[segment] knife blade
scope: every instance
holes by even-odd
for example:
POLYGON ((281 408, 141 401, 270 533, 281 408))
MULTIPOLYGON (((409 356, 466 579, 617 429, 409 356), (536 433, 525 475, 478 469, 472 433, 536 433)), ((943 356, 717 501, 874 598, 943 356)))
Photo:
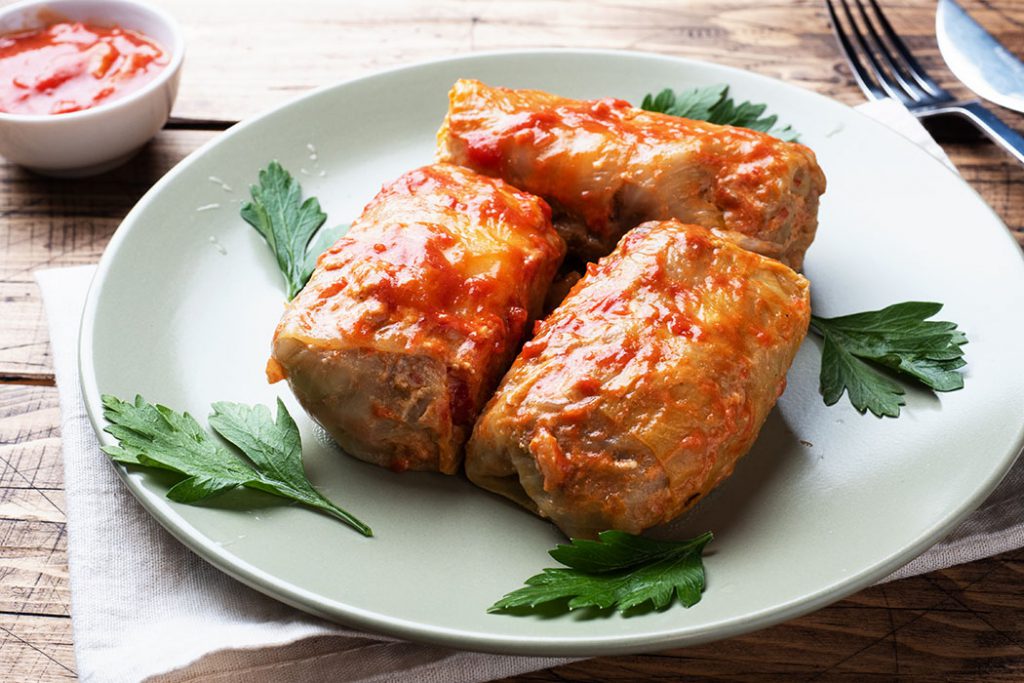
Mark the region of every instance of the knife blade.
POLYGON ((1024 112, 1024 63, 1012 53, 973 19, 953 0, 939 0, 936 13, 936 35, 941 54, 954 75, 979 96, 1008 108, 1024 112))

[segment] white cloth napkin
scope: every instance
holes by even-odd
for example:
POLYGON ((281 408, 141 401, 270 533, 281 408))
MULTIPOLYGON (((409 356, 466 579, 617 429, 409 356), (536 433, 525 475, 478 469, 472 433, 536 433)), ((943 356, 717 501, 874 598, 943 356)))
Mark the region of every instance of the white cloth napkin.
MULTIPOLYGON (((84 300, 94 266, 41 271, 36 274, 46 307, 61 407, 74 642, 79 675, 84 682, 113 683, 142 681, 291 682, 382 682, 465 683, 485 681, 558 665, 572 660, 484 655, 410 643, 350 630, 294 610, 232 580, 179 544, 146 513, 120 482, 99 446, 86 415, 80 392, 77 362, 77 337, 84 300)), ((888 578, 899 578, 974 560, 1024 545, 1024 465, 1018 465, 979 511, 975 512, 947 539, 888 578)), ((948 160, 913 117, 893 102, 866 104, 868 111, 925 147, 933 147, 948 164, 948 160)))

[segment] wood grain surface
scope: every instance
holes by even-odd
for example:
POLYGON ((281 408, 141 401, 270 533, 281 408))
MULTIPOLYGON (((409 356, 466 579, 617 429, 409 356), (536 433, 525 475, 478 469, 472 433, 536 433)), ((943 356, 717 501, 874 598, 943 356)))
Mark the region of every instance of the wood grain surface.
MULTIPOLYGON (((821 1, 757 2, 750 0, 472 0, 339 2, 332 0, 217 2, 213 0, 154 0, 178 18, 187 33, 188 51, 175 117, 233 122, 256 114, 310 89, 391 66, 474 51, 539 47, 579 47, 641 50, 706 59, 777 77, 852 104, 864 101, 839 54, 821 1)), ((50 681, 76 679, 70 620, 57 394, 53 379, 44 314, 32 274, 36 269, 96 262, 121 219, 153 183, 183 157, 218 133, 183 125, 163 131, 128 165, 96 178, 71 181, 47 180, 5 163, 0 165, 0 681, 50 681)), ((598 658, 511 679, 517 681, 890 681, 1024 681, 1024 550, 876 587, 788 623, 716 644, 638 656, 598 658)), ((962 173, 1024 245, 1024 169, 986 141, 960 127, 940 125, 933 130, 962 173)), ((934 0, 881 0, 891 20, 932 74, 958 95, 968 93, 945 69, 934 42, 934 0)), ((1024 4, 1019 0, 974 0, 961 2, 1017 55, 1024 55, 1024 4)), ((1024 132, 1024 116, 999 109, 1004 120, 1024 132)))

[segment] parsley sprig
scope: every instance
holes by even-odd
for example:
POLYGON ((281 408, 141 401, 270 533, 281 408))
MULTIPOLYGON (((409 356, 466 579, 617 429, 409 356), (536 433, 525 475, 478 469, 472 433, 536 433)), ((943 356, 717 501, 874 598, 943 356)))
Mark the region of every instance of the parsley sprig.
POLYGON ((116 462, 127 465, 154 467, 186 476, 167 491, 167 497, 179 503, 196 503, 240 486, 260 490, 322 511, 339 519, 366 536, 373 536, 370 527, 320 494, 305 476, 301 456, 301 441, 298 429, 282 402, 278 400, 276 421, 265 406, 225 402, 215 403, 209 421, 214 430, 237 448, 245 457, 232 453, 206 431, 187 413, 178 413, 164 406, 150 404, 138 395, 133 402, 123 401, 113 396, 103 395, 104 417, 111 423, 104 430, 119 440, 119 446, 105 446, 101 449, 116 462))
POLYGON ((833 406, 847 391, 852 404, 861 414, 868 410, 877 416, 899 417, 900 407, 905 405, 904 389, 882 370, 874 368, 874 364, 903 378, 915 381, 936 391, 945 392, 961 389, 964 384, 963 375, 957 371, 965 365, 962 346, 967 343, 966 335, 952 322, 926 320, 942 310, 942 304, 929 302, 904 302, 878 310, 831 318, 812 316, 811 327, 824 338, 820 379, 820 390, 826 404, 833 406))
POLYGON ((665 89, 655 95, 647 94, 642 101, 641 108, 650 111, 723 125, 731 125, 768 133, 785 141, 795 141, 799 134, 789 126, 775 126, 779 118, 774 114, 763 116, 768 106, 764 104, 755 104, 745 100, 738 105, 729 95, 729 86, 724 84, 702 87, 696 87, 676 92, 670 89, 665 89))
POLYGON ((559 545, 548 553, 567 568, 548 568, 525 581, 526 586, 508 594, 489 608, 489 612, 535 608, 540 605, 560 601, 567 611, 587 607, 603 609, 616 608, 622 612, 650 603, 656 610, 666 608, 677 598, 686 608, 698 603, 705 586, 705 576, 702 556, 703 548, 713 539, 710 531, 693 539, 677 542, 652 540, 622 532, 609 530, 601 533, 598 541, 572 539, 570 545, 559 545))
POLYGON ((345 225, 320 230, 327 217, 314 196, 302 201, 302 186, 277 161, 273 161, 258 174, 259 183, 250 187, 251 200, 240 208, 241 217, 261 234, 274 254, 286 284, 289 301, 303 288, 313 272, 318 256, 348 229, 345 225))

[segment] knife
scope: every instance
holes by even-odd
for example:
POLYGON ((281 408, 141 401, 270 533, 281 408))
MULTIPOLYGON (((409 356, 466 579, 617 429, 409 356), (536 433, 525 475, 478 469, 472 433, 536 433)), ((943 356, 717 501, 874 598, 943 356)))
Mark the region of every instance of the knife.
POLYGON ((1013 54, 971 17, 953 0, 939 0, 936 15, 936 32, 939 49, 948 66, 955 76, 979 96, 1003 106, 1024 113, 1024 63, 1013 54))

